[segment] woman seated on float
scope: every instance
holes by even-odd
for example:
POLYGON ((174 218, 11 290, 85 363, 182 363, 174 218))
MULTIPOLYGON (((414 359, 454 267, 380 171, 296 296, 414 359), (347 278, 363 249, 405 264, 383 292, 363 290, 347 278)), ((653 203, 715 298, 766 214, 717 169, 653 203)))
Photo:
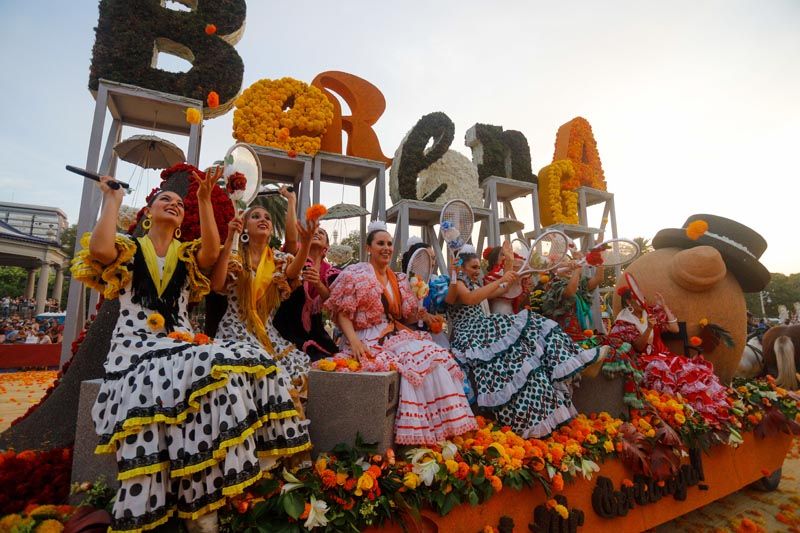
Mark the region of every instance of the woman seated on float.
POLYGON ((288 200, 286 226, 294 228, 290 235, 300 233, 300 243, 296 256, 270 248, 274 227, 270 213, 263 206, 252 206, 240 217, 235 217, 229 224, 227 237, 211 277, 211 290, 226 296, 228 305, 218 327, 216 338, 222 340, 235 340, 259 345, 278 361, 279 366, 289 375, 292 384, 299 390, 303 390, 310 364, 309 356, 279 334, 273 322, 274 316, 281 302, 289 297, 292 284, 298 284, 317 225, 314 221, 304 227, 296 222, 294 194, 282 187, 281 192, 288 200), (233 242, 238 234, 239 252, 233 253, 233 242))
POLYGON ((480 260, 471 245, 466 245, 459 254, 460 272, 456 283, 451 285, 448 295, 448 319, 453 331, 451 337, 451 350, 470 376, 477 398, 477 404, 491 412, 500 425, 507 425, 525 438, 545 436, 576 415, 568 383, 570 379, 594 364, 600 365, 609 347, 582 350, 552 321, 525 309, 514 315, 486 314, 481 307, 481 303, 504 294, 511 283, 519 280, 515 271, 506 272, 501 278, 486 284, 482 284, 480 260))
MULTIPOLYGON (((444 329, 446 319, 438 312, 443 311, 443 304, 447 289, 448 277, 444 275, 432 275, 427 286, 417 287, 412 285, 412 292, 423 298, 424 306, 428 313, 423 315, 423 320, 409 325, 413 329, 420 329, 428 332, 436 343, 445 349, 449 348, 448 336, 444 329)), ((421 249, 427 251, 430 256, 431 264, 435 265, 437 260, 432 246, 415 235, 408 239, 406 250, 401 257, 401 272, 409 274, 412 279, 415 273, 408 271, 409 262, 416 251, 421 249)))
MULTIPOLYGON (((514 253, 509 242, 505 241, 503 246, 492 247, 484 250, 483 256, 487 263, 487 271, 484 277, 484 282, 489 283, 501 279, 505 273, 517 270, 525 259, 514 253)), ((490 312, 500 314, 513 314, 519 312, 527 301, 531 286, 531 277, 526 275, 509 284, 509 289, 488 300, 490 312)))
POLYGON ((181 196, 167 189, 156 193, 145 210, 144 236, 135 239, 115 233, 123 191, 107 186, 112 178, 102 177, 103 207, 94 232, 81 239, 85 249, 78 253, 72 268, 74 278, 120 301, 120 310, 105 365, 105 377, 92 412, 99 439, 97 453, 116 453, 120 485, 113 508, 111 531, 152 529, 176 514, 189 520, 190 532, 203 524, 207 531, 216 531, 216 510, 262 476, 264 469, 277 458, 310 448, 306 423, 298 419, 285 380, 278 375, 275 360, 253 345, 231 342, 217 343, 191 331, 187 310, 189 302, 199 300, 209 289, 209 280, 201 271, 212 267, 219 253, 219 237, 209 196, 218 176, 192 176, 198 182, 197 197, 201 239, 185 243, 178 240, 185 207, 181 196))
POLYGON ((542 296, 542 314, 556 321, 564 331, 577 341, 586 338, 584 332, 594 330, 594 320, 592 314, 592 292, 603 282, 605 271, 603 265, 584 267, 578 262, 585 256, 571 245, 573 260, 557 268, 551 274, 542 296))
POLYGON ((672 353, 660 337, 664 330, 676 334, 679 330, 677 318, 668 307, 660 293, 656 293, 655 304, 651 306, 637 288, 636 281, 630 273, 624 273, 626 284, 618 289, 622 306, 608 335, 609 343, 617 346, 624 342, 630 343, 638 355, 634 364, 643 374, 642 386, 671 394, 680 394, 714 426, 718 426, 729 417, 729 406, 725 388, 714 373, 712 363, 699 356, 690 358, 672 353))
POLYGON ((404 323, 416 321, 421 314, 419 300, 413 295, 405 274, 393 272, 389 267, 393 250, 392 238, 383 223, 377 221, 370 224, 366 242, 369 261, 352 265, 343 270, 332 286, 331 294, 325 305, 337 322, 343 334, 339 345, 344 356, 357 358, 361 363, 364 371, 386 371, 395 369, 401 374, 400 399, 395 422, 395 442, 404 445, 434 444, 476 428, 477 424, 468 405, 461 384, 464 375, 450 353, 433 342, 427 333, 411 331, 404 323))
POLYGON ((326 258, 327 251, 330 245, 327 231, 319 226, 315 231, 311 240, 306 261, 302 273, 302 283, 297 286, 286 300, 282 301, 275 315, 273 322, 280 335, 309 355, 312 362, 339 352, 338 347, 325 329, 322 307, 330 294, 330 286, 341 271, 329 263, 326 258))

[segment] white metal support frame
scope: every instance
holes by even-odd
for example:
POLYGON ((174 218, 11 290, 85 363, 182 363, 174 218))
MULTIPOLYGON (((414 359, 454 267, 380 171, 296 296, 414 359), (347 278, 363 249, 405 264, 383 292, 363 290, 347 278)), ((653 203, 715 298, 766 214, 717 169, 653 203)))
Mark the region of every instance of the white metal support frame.
MULTIPOLYGON (((203 102, 196 100, 106 80, 101 80, 94 96, 96 101, 85 166, 86 170, 114 176, 116 169, 117 158, 112 148, 120 139, 123 126, 129 126, 189 136, 188 163, 198 166, 199 162, 200 141, 202 128, 200 124, 190 125, 185 121, 185 113, 188 108, 203 109, 203 102), (106 117, 110 113, 112 120, 101 159, 102 138, 106 117)), ((88 313, 93 310, 100 296, 92 290, 88 310, 84 304, 85 296, 84 285, 71 278, 68 296, 66 317, 60 362, 62 366, 71 356, 71 344, 84 325, 88 313)), ((81 235, 92 230, 96 222, 102 199, 99 189, 89 180, 84 179, 76 235, 75 253, 79 252, 81 235)))

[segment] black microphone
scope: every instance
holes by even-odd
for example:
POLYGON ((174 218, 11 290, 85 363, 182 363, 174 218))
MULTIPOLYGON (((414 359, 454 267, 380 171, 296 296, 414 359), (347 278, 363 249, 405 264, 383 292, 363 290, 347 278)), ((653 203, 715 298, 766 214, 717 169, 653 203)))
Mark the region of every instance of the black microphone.
MULTIPOLYGON (((66 165, 66 170, 82 176, 95 181, 100 182, 100 175, 75 166, 66 165)), ((106 183, 112 189, 116 190, 121 187, 129 190, 129 184, 124 182, 115 180, 106 183)))

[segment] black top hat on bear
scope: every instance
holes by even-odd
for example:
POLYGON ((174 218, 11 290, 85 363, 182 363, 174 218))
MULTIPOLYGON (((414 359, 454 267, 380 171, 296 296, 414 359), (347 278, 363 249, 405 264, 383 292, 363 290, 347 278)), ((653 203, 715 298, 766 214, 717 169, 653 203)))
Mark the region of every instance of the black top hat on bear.
POLYGON ((736 221, 719 216, 707 214, 695 214, 686 219, 681 229, 672 228, 660 230, 654 238, 652 244, 655 249, 675 247, 680 248, 690 248, 704 245, 713 247, 719 251, 728 268, 738 280, 744 292, 758 292, 764 289, 770 281, 770 274, 766 267, 758 261, 767 247, 767 242, 762 236, 750 228, 736 221), (696 221, 706 221, 709 229, 694 241, 689 237, 686 230, 691 223, 696 221))

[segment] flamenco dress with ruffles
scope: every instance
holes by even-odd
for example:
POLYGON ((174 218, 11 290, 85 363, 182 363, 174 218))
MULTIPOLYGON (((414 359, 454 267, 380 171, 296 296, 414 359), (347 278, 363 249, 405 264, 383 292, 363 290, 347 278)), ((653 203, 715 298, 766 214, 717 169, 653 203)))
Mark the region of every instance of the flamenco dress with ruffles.
POLYGON ((273 316, 281 301, 287 299, 291 290, 285 275, 286 266, 293 260, 291 255, 266 247, 256 270, 250 270, 250 303, 243 302, 239 284, 245 282, 242 274, 244 266, 239 255, 233 255, 229 261, 225 292, 228 303, 226 311, 221 320, 215 338, 245 342, 261 346, 278 361, 278 366, 288 374, 292 383, 302 388, 310 367, 310 357, 280 334, 273 323, 273 316), (260 307, 264 314, 257 312, 260 307))
MULTIPOLYGON (((461 365, 468 373, 475 391, 478 406, 487 408, 501 425, 506 425, 525 438, 545 436, 576 415, 571 399, 569 380, 599 358, 600 348, 582 349, 551 320, 525 309, 514 315, 498 314, 486 314, 480 305, 448 305, 448 318, 453 331, 451 337, 451 349, 461 365)), ((470 291, 476 289, 481 285, 464 276, 458 277, 470 291)))
POLYGON ((155 528, 174 515, 192 520, 218 508, 262 477, 265 467, 277 458, 310 449, 307 422, 299 420, 289 393, 288 380, 280 376, 275 361, 256 345, 232 341, 211 342, 193 337, 187 312, 188 302, 199 300, 209 289, 209 281, 199 270, 194 257, 200 241, 184 243, 173 241, 165 258, 158 258, 147 236, 135 240, 119 234, 115 239, 119 257, 107 267, 89 257, 87 233, 82 240, 83 250, 74 258, 72 270, 74 278, 102 292, 107 299, 119 298, 120 311, 104 366, 105 376, 91 414, 100 440, 95 453, 116 453, 120 486, 113 506, 111 531, 141 531, 155 528))
POLYGON ((564 293, 570 280, 555 275, 547 284, 542 297, 542 314, 556 321, 564 332, 568 334, 573 340, 580 341, 586 337, 584 331, 594 329, 591 304, 591 293, 588 289, 589 278, 582 275, 579 281, 577 290, 574 296, 565 298, 564 293))
MULTIPOLYGON (((431 445, 478 428, 461 386, 463 373, 449 352, 435 343, 427 333, 407 329, 401 322, 416 316, 419 302, 413 294, 404 274, 387 271, 387 285, 382 287, 370 263, 358 263, 343 270, 334 283, 325 306, 334 316, 343 314, 352 321, 357 335, 374 357, 361 359, 362 369, 367 372, 398 371, 401 375, 399 403, 395 421, 395 442, 402 445, 431 445)), ((340 354, 351 358, 351 348, 345 336, 340 339, 340 354)))
POLYGON ((692 358, 672 353, 661 339, 660 333, 667 325, 667 314, 660 305, 650 306, 639 316, 624 308, 617 317, 608 336, 615 341, 623 341, 632 344, 647 328, 649 315, 655 317, 655 326, 651 332, 645 352, 638 355, 635 365, 642 373, 641 385, 647 388, 674 395, 679 394, 713 427, 720 427, 730 416, 730 405, 726 389, 714 373, 712 364, 699 355, 692 358))

